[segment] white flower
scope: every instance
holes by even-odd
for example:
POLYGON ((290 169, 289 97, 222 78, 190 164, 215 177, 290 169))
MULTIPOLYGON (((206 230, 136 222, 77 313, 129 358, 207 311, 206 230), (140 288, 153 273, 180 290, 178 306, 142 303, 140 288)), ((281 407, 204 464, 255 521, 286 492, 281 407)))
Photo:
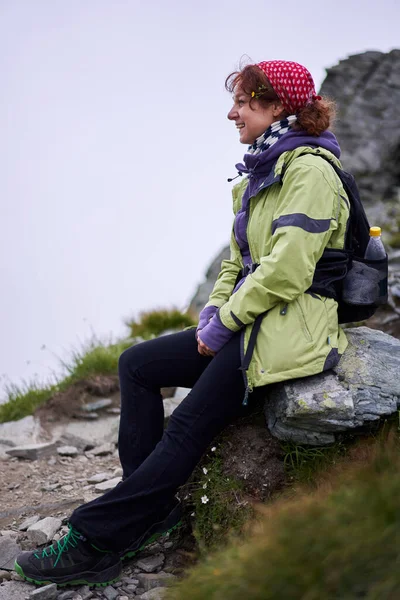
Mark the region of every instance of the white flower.
POLYGON ((204 483, 203 488, 204 489, 208 488, 207 487, 207 483, 208 482, 204 483))
POLYGON ((216 447, 215 446, 211 448, 211 451, 214 452, 216 451, 216 447))
POLYGON ((205 495, 201 497, 201 500, 203 504, 205 504, 209 502, 209 498, 205 495))
POLYGON ((203 467, 203 473, 206 475, 208 472, 207 468, 203 467))
POLYGON ((193 518, 195 516, 195 512, 192 512, 191 515, 193 518))

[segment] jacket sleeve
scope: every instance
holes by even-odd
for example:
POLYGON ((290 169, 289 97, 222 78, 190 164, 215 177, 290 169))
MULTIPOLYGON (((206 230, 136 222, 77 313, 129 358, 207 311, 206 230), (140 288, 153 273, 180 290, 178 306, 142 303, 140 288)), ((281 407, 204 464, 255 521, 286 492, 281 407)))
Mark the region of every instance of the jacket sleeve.
POLYGON ((289 303, 309 288, 312 282, 316 264, 323 252, 333 231, 338 227, 337 220, 340 200, 334 177, 329 177, 328 166, 319 166, 311 159, 305 157, 294 160, 287 170, 274 212, 272 227, 272 244, 270 254, 259 258, 260 265, 253 274, 248 275, 245 282, 220 309, 219 316, 222 323, 232 331, 236 331, 245 325, 252 323, 258 315, 268 310, 281 301, 289 303))
POLYGON ((227 302, 233 291, 239 271, 242 269, 243 265, 239 248, 235 239, 233 229, 232 230, 230 245, 230 259, 223 260, 221 264, 221 268, 217 279, 208 301, 205 307, 212 306, 219 308, 227 302))

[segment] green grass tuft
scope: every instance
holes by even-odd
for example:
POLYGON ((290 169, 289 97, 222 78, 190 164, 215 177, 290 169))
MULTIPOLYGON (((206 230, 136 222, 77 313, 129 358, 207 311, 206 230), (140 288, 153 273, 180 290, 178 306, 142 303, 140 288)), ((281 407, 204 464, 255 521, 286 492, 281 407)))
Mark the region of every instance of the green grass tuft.
POLYGON ((209 452, 195 470, 189 482, 184 489, 184 494, 190 494, 193 507, 193 530, 200 552, 204 552, 225 545, 229 538, 240 532, 245 524, 253 514, 253 507, 244 497, 242 490, 242 483, 234 478, 225 476, 222 471, 222 461, 217 451, 209 452))
POLYGON ((117 374, 119 357, 123 351, 132 345, 132 340, 124 340, 117 343, 106 345, 94 337, 90 342, 83 346, 81 350, 73 350, 68 361, 60 361, 65 371, 66 376, 57 380, 53 383, 43 384, 33 381, 19 385, 12 384, 6 387, 7 401, 0 405, 0 423, 13 420, 17 420, 32 414, 39 406, 51 398, 54 393, 65 390, 74 383, 92 376, 101 375, 117 374))
POLYGON ((139 314, 140 320, 136 321, 132 319, 126 319, 125 324, 129 327, 131 338, 140 337, 144 339, 150 339, 168 330, 181 330, 187 327, 193 326, 197 324, 197 320, 189 313, 183 313, 176 309, 169 310, 165 309, 160 309, 147 312, 143 312, 139 314))
POLYGON ((250 536, 218 553, 211 555, 190 573, 188 577, 167 593, 170 600, 226 600, 274 600, 278 598, 296 600, 354 600, 361 597, 370 600, 390 600, 399 597, 400 583, 399 559, 400 517, 399 505, 400 491, 400 455, 398 442, 390 444, 377 441, 369 447, 367 454, 341 472, 337 469, 330 478, 329 486, 297 497, 291 501, 279 501, 267 510, 250 536))

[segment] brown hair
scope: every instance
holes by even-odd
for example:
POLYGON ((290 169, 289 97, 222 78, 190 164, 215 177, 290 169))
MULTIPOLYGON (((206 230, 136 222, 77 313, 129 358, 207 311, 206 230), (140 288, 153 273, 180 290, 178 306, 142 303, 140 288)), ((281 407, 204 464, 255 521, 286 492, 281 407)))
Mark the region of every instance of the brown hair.
MULTIPOLYGON (((228 92, 234 93, 235 89, 239 86, 244 93, 251 96, 252 92, 256 93, 256 98, 261 105, 265 107, 274 102, 280 102, 279 98, 265 74, 260 68, 255 65, 247 65, 242 70, 233 72, 226 78, 225 87, 228 92)), ((296 112, 297 120, 292 129, 302 130, 306 131, 309 135, 318 136, 332 124, 336 111, 335 103, 331 100, 327 98, 315 99, 310 105, 308 105, 296 112)), ((280 118, 285 118, 289 114, 283 108, 280 118)), ((251 108, 252 103, 255 99, 251 97, 249 103, 251 108)))

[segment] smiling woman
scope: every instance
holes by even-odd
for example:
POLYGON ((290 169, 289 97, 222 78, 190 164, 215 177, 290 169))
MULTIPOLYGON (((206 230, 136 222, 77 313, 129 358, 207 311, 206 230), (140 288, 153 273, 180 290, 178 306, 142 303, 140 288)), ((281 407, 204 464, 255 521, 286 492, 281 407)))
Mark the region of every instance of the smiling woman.
POLYGON ((343 249, 349 212, 346 194, 331 164, 339 166, 340 148, 334 135, 327 130, 332 113, 332 104, 316 95, 313 79, 305 67, 289 61, 268 61, 249 66, 229 76, 226 85, 234 95, 234 104, 227 116, 238 127, 240 141, 249 146, 238 171, 246 176, 233 190, 234 223, 232 230, 230 259, 222 262, 220 274, 207 304, 201 312, 197 328, 144 342, 126 350, 120 357, 121 416, 118 446, 124 480, 105 495, 76 509, 70 517, 70 532, 56 544, 41 551, 21 553, 15 567, 20 575, 39 584, 54 582, 62 585, 80 583, 103 585, 120 575, 122 558, 135 555, 159 535, 176 527, 180 519, 180 503, 174 495, 187 479, 215 436, 244 410, 254 389, 279 381, 316 374, 335 365, 347 344, 344 334, 339 327, 335 297, 335 273, 326 281, 319 277, 319 292, 313 292, 313 280, 319 260, 326 249, 343 249), (160 387, 179 386, 193 388, 170 417, 167 428, 163 430, 164 413, 160 387))

